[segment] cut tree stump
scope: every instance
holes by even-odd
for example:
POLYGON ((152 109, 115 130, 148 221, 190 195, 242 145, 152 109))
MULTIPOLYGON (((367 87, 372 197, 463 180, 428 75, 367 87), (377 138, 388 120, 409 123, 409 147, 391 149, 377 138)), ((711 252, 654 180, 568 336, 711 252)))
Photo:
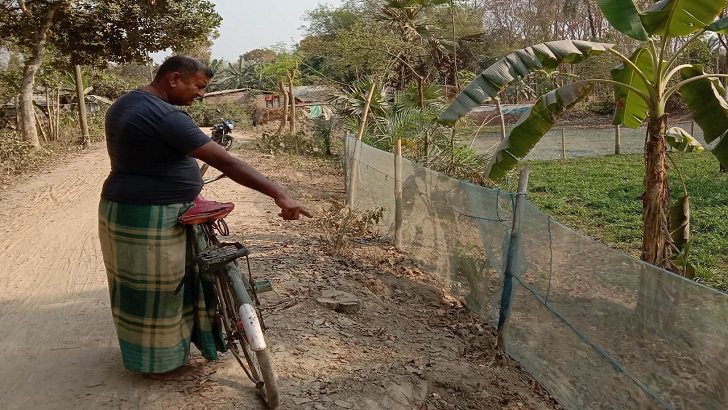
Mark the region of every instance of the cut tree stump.
POLYGON ((334 290, 325 290, 317 300, 317 302, 321 305, 337 312, 346 313, 354 313, 360 309, 360 303, 358 298, 354 295, 346 292, 334 290))

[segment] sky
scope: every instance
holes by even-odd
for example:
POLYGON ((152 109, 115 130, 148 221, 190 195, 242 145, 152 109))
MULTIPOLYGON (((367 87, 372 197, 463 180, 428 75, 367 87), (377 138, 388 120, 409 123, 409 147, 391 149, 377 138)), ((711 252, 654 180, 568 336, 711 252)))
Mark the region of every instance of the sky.
POLYGON ((221 0, 211 0, 215 5, 216 10, 223 18, 219 31, 220 37, 215 40, 212 49, 212 58, 222 58, 229 61, 236 61, 238 56, 253 49, 269 47, 281 42, 288 44, 300 41, 303 37, 303 33, 299 28, 307 23, 303 19, 305 11, 314 9, 320 4, 327 4, 337 7, 343 4, 343 0, 265 0, 261 1, 221 0))

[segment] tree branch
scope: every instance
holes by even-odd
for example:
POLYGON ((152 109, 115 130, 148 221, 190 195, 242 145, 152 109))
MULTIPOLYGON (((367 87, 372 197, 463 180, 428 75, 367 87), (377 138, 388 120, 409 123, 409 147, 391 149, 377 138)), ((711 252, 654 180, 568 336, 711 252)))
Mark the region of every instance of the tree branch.
POLYGON ((18 3, 21 10, 28 18, 32 19, 34 17, 33 16, 29 9, 28 10, 25 3, 26 2, 22 0, 18 0, 18 3))

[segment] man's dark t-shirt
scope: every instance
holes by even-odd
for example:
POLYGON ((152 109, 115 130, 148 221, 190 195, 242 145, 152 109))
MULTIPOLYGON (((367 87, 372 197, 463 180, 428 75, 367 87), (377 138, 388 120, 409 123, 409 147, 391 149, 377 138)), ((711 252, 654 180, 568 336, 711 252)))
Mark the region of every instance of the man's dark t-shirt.
POLYGON ((108 152, 111 162, 111 172, 103 186, 101 197, 117 202, 148 205, 161 205, 188 202, 193 200, 201 190, 202 181, 198 164, 188 153, 212 140, 202 132, 189 115, 158 97, 140 90, 135 90, 115 101, 107 112, 105 126, 108 152))

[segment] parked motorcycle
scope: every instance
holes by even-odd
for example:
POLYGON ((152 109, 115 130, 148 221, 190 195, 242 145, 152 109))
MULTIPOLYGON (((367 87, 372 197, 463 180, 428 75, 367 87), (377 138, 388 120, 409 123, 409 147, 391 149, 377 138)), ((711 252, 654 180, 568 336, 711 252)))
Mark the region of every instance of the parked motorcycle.
POLYGON ((219 123, 215 124, 211 127, 212 133, 212 140, 223 147, 225 150, 229 150, 232 146, 234 139, 230 134, 234 128, 234 122, 231 120, 223 120, 219 123))

